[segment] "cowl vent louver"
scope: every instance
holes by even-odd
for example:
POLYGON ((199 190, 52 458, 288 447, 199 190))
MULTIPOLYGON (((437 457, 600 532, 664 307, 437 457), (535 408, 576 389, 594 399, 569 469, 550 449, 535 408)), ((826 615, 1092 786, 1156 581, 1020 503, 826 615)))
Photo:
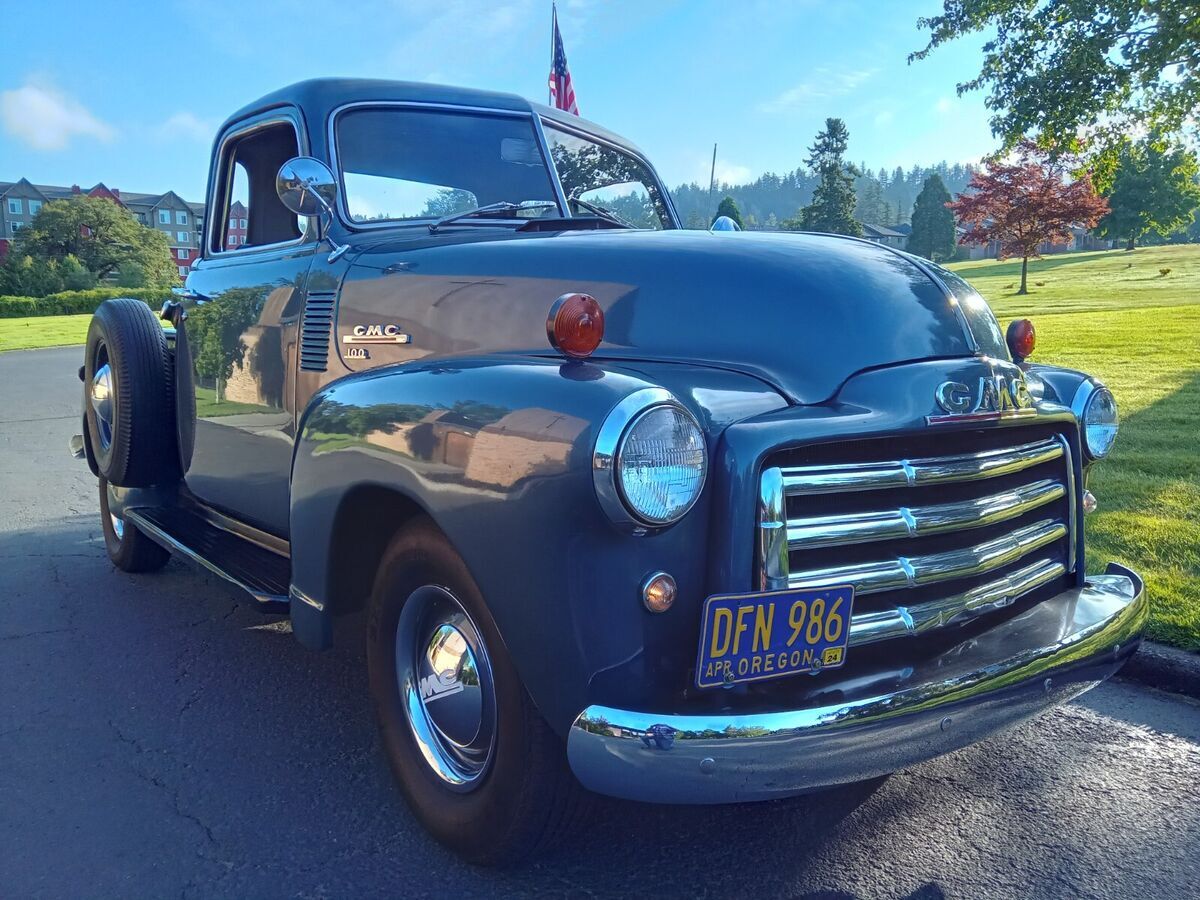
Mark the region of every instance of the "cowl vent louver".
POLYGON ((332 328, 336 293, 313 293, 308 294, 303 317, 300 347, 300 370, 325 372, 328 362, 329 339, 332 328))

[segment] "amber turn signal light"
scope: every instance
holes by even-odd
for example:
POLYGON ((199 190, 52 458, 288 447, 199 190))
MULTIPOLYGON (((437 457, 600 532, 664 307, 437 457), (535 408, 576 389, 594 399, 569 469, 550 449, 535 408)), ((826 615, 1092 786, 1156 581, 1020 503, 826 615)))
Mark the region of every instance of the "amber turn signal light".
POLYGON ((672 606, 677 594, 677 586, 673 577, 666 572, 655 572, 643 583, 642 594, 643 603, 646 609, 653 613, 661 613, 666 611, 672 606))
POLYGON ((1006 332, 1006 342, 1015 362, 1020 363, 1033 354, 1036 343, 1036 336, 1033 324, 1029 319, 1013 320, 1009 325, 1006 332))
POLYGON ((561 296, 552 304, 547 321, 547 334, 552 347, 567 356, 574 358, 586 358, 599 346, 604 334, 604 313, 596 299, 584 293, 569 293, 561 296))

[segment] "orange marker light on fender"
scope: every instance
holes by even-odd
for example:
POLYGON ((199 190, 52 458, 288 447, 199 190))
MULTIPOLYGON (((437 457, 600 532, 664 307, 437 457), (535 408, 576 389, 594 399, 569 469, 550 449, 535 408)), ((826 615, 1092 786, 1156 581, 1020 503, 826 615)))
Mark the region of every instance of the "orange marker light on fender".
POLYGON ((1020 363, 1033 354, 1036 343, 1036 336, 1033 324, 1029 319, 1013 320, 1009 325, 1006 332, 1006 341, 1015 362, 1020 363))
POLYGON ((551 306, 546 325, 550 345, 566 356, 579 359, 588 357, 601 343, 604 333, 604 313, 597 301, 589 295, 580 293, 570 293, 560 296, 551 306))

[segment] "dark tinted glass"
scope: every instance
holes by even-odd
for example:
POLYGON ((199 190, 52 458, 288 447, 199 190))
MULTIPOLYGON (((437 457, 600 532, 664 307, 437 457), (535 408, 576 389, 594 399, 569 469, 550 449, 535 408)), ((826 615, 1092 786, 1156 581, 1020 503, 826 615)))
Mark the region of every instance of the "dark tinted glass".
POLYGON ((543 123, 551 158, 558 172, 564 193, 572 207, 571 214, 584 216, 593 214, 584 203, 573 203, 576 199, 605 208, 635 227, 655 229, 671 227, 660 187, 648 167, 635 157, 600 143, 562 131, 543 123))
MULTIPOLYGON (((554 202, 555 196, 530 118, 396 108, 353 109, 337 118, 337 156, 343 180, 346 210, 354 221, 385 220, 439 217, 495 202, 554 202)), ((535 210, 521 215, 556 215, 556 208, 535 210)))

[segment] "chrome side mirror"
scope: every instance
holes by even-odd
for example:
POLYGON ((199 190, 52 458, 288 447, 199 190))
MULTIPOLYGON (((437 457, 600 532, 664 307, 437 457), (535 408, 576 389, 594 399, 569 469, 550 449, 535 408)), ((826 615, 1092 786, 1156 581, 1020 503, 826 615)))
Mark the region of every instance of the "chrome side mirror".
MULTIPOLYGON (((277 173, 276 184, 277 194, 286 208, 297 216, 309 217, 313 216, 328 217, 328 221, 319 224, 318 239, 328 238, 327 229, 334 219, 334 205, 337 195, 337 181, 333 173, 325 163, 313 157, 296 157, 284 163, 277 173)), ((336 243, 333 239, 329 238, 332 249, 328 259, 332 263, 349 249, 349 245, 336 243)))
POLYGON ((276 190, 281 201, 288 210, 297 215, 306 217, 324 215, 333 216, 333 207, 337 194, 337 183, 333 172, 320 160, 310 157, 296 157, 284 163, 279 170, 276 179, 276 190))

